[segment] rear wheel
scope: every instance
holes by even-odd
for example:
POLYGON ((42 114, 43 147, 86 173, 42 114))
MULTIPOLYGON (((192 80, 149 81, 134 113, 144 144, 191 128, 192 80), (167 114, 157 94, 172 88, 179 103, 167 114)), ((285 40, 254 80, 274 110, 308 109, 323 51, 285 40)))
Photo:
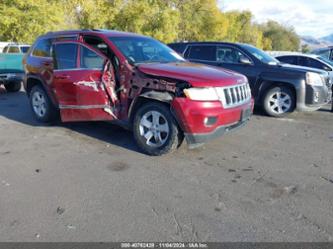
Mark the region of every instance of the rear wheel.
POLYGON ((49 123, 55 121, 57 117, 58 113, 57 109, 54 107, 50 100, 45 91, 41 86, 37 85, 36 84, 31 90, 29 97, 31 108, 36 119, 41 122, 45 123, 49 123))
POLYGON ((294 111, 296 103, 294 94, 293 93, 289 88, 282 86, 277 86, 279 87, 274 87, 268 90, 265 95, 263 99, 263 106, 264 110, 269 116, 278 117, 282 117, 294 111))
POLYGON ((6 90, 9 92, 18 92, 21 88, 21 81, 13 81, 9 82, 9 83, 5 85, 6 90))
POLYGON ((144 105, 137 111, 134 118, 133 129, 134 137, 139 147, 147 154, 156 156, 168 153, 174 151, 181 143, 183 139, 183 135, 176 122, 171 114, 169 109, 161 103, 156 102, 152 102, 144 105))

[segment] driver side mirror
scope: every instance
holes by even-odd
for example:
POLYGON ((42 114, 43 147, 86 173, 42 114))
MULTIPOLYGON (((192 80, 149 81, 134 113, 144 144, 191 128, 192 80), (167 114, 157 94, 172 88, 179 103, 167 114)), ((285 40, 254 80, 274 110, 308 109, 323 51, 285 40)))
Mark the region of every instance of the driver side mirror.
POLYGON ((249 58, 248 58, 244 56, 240 57, 240 60, 239 60, 241 64, 249 65, 253 64, 252 63, 249 58))

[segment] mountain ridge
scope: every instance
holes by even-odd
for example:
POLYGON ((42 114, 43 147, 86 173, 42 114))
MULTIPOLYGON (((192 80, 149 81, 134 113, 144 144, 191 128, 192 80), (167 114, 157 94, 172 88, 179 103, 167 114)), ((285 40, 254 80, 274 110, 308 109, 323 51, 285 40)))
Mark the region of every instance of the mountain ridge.
POLYGON ((330 46, 331 45, 333 45, 333 33, 331 34, 320 38, 316 38, 312 36, 301 36, 301 45, 306 45, 313 49, 330 46))

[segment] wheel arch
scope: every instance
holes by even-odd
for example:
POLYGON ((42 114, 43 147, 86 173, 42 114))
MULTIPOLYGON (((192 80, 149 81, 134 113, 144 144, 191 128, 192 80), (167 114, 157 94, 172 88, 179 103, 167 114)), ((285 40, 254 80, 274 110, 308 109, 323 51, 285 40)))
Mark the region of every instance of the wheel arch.
POLYGON ((265 95, 269 90, 275 87, 286 87, 291 90, 294 96, 296 102, 297 104, 297 92, 296 88, 294 84, 288 82, 276 81, 269 81, 263 80, 260 86, 259 90, 259 94, 258 94, 256 99, 256 103, 259 104, 262 102, 265 95))
POLYGON ((49 88, 50 87, 46 87, 46 83, 39 77, 34 75, 28 75, 26 79, 25 89, 28 96, 29 98, 30 94, 30 93, 33 87, 37 85, 41 86, 47 94, 50 99, 52 103, 55 107, 58 107, 58 103, 54 95, 49 88))
POLYGON ((128 113, 128 119, 130 120, 130 124, 132 122, 135 114, 139 108, 141 106, 146 103, 154 101, 157 102, 162 103, 170 107, 170 103, 173 99, 174 97, 171 93, 167 92, 162 92, 151 90, 152 91, 147 91, 136 97, 132 102, 129 108, 128 113))

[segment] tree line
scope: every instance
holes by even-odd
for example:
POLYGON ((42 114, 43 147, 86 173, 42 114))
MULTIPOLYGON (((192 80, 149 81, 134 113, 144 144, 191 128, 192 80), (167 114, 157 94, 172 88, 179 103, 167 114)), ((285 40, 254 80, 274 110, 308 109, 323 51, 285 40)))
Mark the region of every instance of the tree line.
POLYGON ((219 0, 0 0, 0 41, 10 41, 32 43, 36 37, 47 32, 66 29, 85 29, 96 28, 120 30, 138 33, 151 36, 165 43, 177 41, 223 41, 249 43, 265 50, 299 50, 300 44, 300 39, 292 27, 284 26, 274 21, 259 24, 255 22, 253 14, 249 11, 224 11, 219 8, 219 0))

